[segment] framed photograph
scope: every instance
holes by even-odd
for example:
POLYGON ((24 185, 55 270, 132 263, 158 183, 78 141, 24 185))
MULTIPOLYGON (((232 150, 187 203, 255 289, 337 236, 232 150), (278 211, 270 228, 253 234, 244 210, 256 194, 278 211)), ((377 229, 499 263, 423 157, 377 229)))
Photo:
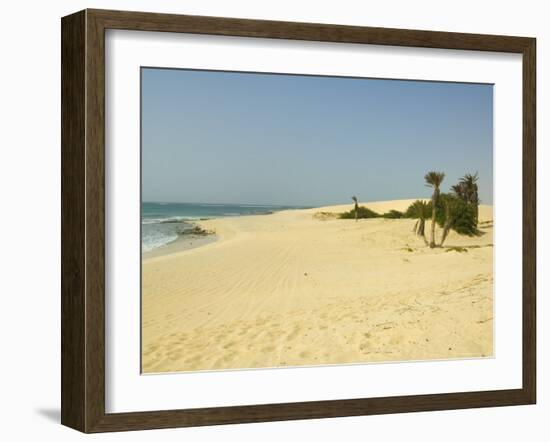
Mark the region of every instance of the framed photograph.
POLYGON ((530 404, 536 399, 535 291, 536 277, 535 38, 98 10, 87 10, 62 18, 62 423, 84 433, 530 404))

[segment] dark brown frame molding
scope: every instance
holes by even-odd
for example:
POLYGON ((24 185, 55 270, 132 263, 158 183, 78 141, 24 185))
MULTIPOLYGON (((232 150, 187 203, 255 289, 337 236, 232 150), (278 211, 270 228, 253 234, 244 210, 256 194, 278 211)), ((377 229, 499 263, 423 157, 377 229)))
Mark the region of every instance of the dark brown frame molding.
POLYGON ((534 404, 536 400, 536 61, 536 40, 532 38, 288 22, 100 10, 85 10, 62 18, 62 304, 62 394, 61 423, 84 432, 98 432, 335 417, 467 408, 534 404), (519 389, 307 402, 109 414, 105 412, 105 277, 104 260, 105 238, 105 173, 104 168, 105 140, 105 29, 120 29, 350 43, 518 53, 523 57, 523 353, 523 386, 519 389))

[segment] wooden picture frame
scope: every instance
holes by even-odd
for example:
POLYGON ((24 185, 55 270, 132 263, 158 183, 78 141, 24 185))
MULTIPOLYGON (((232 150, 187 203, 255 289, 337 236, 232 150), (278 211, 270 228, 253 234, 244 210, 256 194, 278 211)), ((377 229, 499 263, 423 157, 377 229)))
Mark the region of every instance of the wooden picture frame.
POLYGON ((536 41, 532 38, 302 23, 99 10, 85 10, 62 18, 62 341, 62 424, 84 432, 99 432, 317 418, 530 404, 536 401, 536 233, 536 41), (123 413, 105 413, 105 87, 105 29, 134 30, 365 44, 517 53, 523 56, 523 355, 523 386, 518 389, 306 402, 123 413))

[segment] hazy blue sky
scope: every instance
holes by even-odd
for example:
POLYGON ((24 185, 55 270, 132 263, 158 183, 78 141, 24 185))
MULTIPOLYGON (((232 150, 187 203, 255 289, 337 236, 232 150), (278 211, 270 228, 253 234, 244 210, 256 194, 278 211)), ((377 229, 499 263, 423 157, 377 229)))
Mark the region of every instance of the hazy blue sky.
POLYGON ((483 203, 492 204, 493 120, 493 86, 487 85, 242 73, 233 73, 143 68, 142 74, 142 201, 303 205, 314 206, 348 202, 353 194, 363 201, 428 197, 431 191, 424 185, 423 175, 430 169, 446 172, 443 188, 445 192, 465 173, 479 171, 480 196, 483 203))

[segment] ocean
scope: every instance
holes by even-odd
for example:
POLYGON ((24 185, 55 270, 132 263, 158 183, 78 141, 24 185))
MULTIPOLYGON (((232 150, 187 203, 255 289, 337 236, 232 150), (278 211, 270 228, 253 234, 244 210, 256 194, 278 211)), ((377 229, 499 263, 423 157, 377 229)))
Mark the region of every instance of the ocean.
POLYGON ((294 206, 235 204, 212 204, 190 203, 167 203, 143 202, 141 206, 142 244, 142 252, 146 252, 162 246, 174 241, 185 231, 194 227, 192 221, 197 220, 235 216, 267 214, 282 210, 306 208, 294 206))

